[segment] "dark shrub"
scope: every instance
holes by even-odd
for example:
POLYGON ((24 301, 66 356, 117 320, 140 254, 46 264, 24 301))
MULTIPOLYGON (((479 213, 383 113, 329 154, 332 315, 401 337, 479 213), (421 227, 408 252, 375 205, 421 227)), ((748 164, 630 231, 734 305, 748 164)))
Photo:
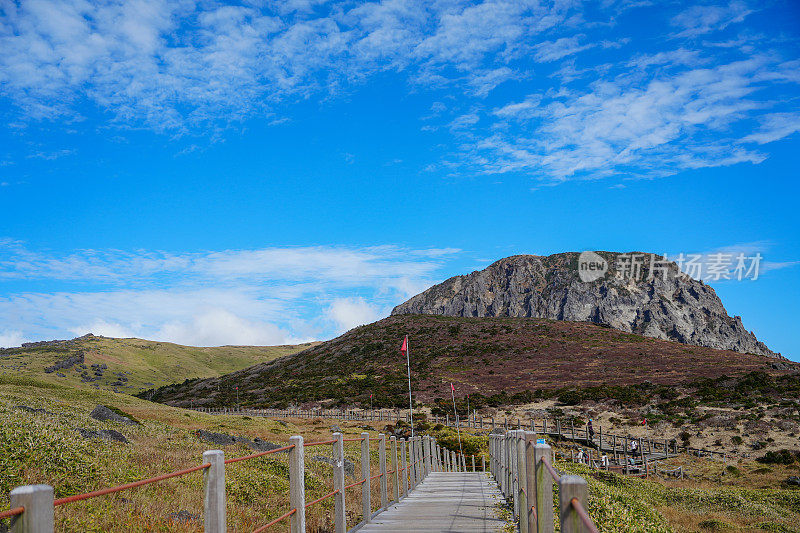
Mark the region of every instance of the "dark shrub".
POLYGON ((794 452, 786 449, 783 449, 777 452, 771 451, 766 452, 764 456, 756 459, 759 462, 765 464, 779 464, 788 465, 792 464, 797 460, 798 452, 794 452))

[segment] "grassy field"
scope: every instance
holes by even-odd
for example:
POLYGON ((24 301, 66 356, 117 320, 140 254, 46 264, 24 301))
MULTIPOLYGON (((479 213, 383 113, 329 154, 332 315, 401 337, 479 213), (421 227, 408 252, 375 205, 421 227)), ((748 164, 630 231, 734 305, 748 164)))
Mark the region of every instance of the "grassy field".
MULTIPOLYGON (((194 431, 202 429, 285 444, 292 434, 301 434, 309 441, 327 440, 335 423, 351 438, 363 431, 360 424, 326 420, 271 420, 241 416, 213 416, 152 403, 134 397, 101 390, 77 389, 27 377, 6 375, 0 379, 0 509, 9 508, 8 493, 16 485, 45 482, 54 486, 58 497, 120 484, 200 464, 203 450, 219 447, 200 440, 194 431), (97 404, 110 405, 140 420, 141 426, 129 426, 93 420, 88 415, 97 404), (117 429, 127 437, 129 444, 82 438, 77 429, 117 429), (44 410, 33 413, 19 406, 44 410)), ((642 480, 589 472, 583 466, 557 461, 557 468, 585 475, 590 481, 590 513, 602 531, 800 531, 800 492, 780 487, 782 479, 797 474, 796 465, 762 465, 748 460, 726 465, 719 462, 682 456, 669 461, 683 464, 691 479, 682 480, 642 480)), ((202 476, 198 473, 117 494, 59 507, 56 512, 57 531, 202 531, 202 476), (190 520, 178 523, 171 517, 183 510, 190 520)), ((228 465, 226 476, 229 531, 251 531, 288 510, 288 472, 285 453, 228 465)), ((330 446, 307 448, 307 499, 314 499, 332 490, 332 468, 312 456, 330 456, 330 446)), ((328 500, 309 509, 309 531, 331 531, 332 501, 328 500)), ((486 453, 486 435, 462 435, 466 453, 486 453)), ((360 521, 360 490, 348 489, 349 524, 360 521)), ((459 444, 453 430, 435 427, 427 429, 444 445, 455 447, 459 444)), ((248 455, 253 450, 241 445, 224 446, 226 457, 248 455)), ((358 443, 348 443, 346 454, 358 467, 358 443)), ((373 471, 377 469, 377 450, 374 442, 371 448, 373 471)), ((378 501, 377 480, 373 482, 373 501, 378 501)), ((377 426, 368 432, 373 435, 388 428, 377 426)), ((283 524, 273 530, 286 530, 283 524)))
POLYGON ((5 375, 25 376, 48 382, 83 388, 97 388, 133 394, 155 386, 179 382, 189 378, 218 376, 300 351, 316 344, 273 346, 248 346, 192 347, 163 342, 150 341, 134 338, 121 339, 93 336, 87 336, 65 342, 42 344, 34 347, 0 349, 0 376, 5 375), (56 363, 76 356, 83 356, 83 362, 48 373, 44 370, 56 363))

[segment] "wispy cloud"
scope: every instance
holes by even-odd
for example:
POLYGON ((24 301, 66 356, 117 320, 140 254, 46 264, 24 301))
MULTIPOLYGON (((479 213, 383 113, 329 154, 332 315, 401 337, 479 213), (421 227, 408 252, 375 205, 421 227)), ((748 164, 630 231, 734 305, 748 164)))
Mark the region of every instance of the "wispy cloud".
POLYGON ((571 37, 563 37, 554 41, 548 41, 540 43, 534 46, 535 53, 534 57, 537 61, 544 62, 552 62, 578 53, 591 48, 596 44, 580 44, 580 40, 586 36, 580 35, 576 35, 571 37))
POLYGON ((695 5, 681 12, 672 19, 672 24, 680 30, 674 37, 694 37, 727 28, 731 24, 741 22, 754 11, 744 1, 731 1, 730 3, 721 5, 695 5))
POLYGON ((291 119, 292 102, 310 97, 336 98, 389 71, 415 91, 426 91, 459 103, 425 117, 424 131, 451 131, 453 147, 432 167, 460 172, 520 172, 552 182, 617 174, 654 177, 699 167, 761 162, 768 155, 763 146, 796 133, 797 100, 784 96, 798 92, 800 66, 786 58, 778 41, 739 30, 757 8, 745 1, 711 2, 677 11, 673 5, 659 10, 652 20, 652 37, 659 41, 642 54, 620 22, 627 11, 645 9, 649 2, 607 1, 592 3, 591 9, 570 1, 551 2, 488 0, 482 2, 401 0, 356 3, 312 1, 235 5, 166 0, 118 2, 75 0, 41 0, 0 7, 0 96, 14 103, 21 124, 35 120, 57 120, 80 124, 99 109, 119 128, 148 128, 171 135, 211 135, 255 116, 277 125, 291 119), (495 112, 487 112, 487 120, 478 112, 492 94, 495 112))
POLYGON ((785 75, 785 65, 763 55, 713 67, 699 67, 683 53, 671 57, 637 58, 639 68, 667 63, 672 69, 669 73, 655 76, 625 73, 615 78, 594 82, 585 90, 566 89, 545 96, 535 95, 492 112, 496 126, 490 126, 486 135, 478 139, 479 152, 467 155, 467 159, 483 172, 497 173, 523 171, 553 181, 575 178, 593 178, 620 174, 635 177, 658 177, 689 169, 743 163, 760 163, 767 156, 752 147, 752 143, 776 140, 797 131, 788 114, 779 114, 766 120, 760 133, 744 135, 752 115, 774 104, 761 98, 760 91, 772 80, 785 75))
POLYGON ((392 306, 438 281, 441 267, 460 252, 454 249, 411 249, 397 246, 349 247, 290 247, 249 250, 172 253, 148 251, 84 250, 61 254, 30 250, 23 243, 5 240, 1 245, 0 283, 13 283, 14 289, 0 299, 0 320, 7 329, 0 332, 3 343, 25 338, 43 338, 91 332, 113 336, 141 336, 154 339, 200 345, 239 344, 277 344, 312 338, 325 338, 388 313, 392 306), (43 279, 60 283, 61 290, 45 293, 34 290, 43 279))

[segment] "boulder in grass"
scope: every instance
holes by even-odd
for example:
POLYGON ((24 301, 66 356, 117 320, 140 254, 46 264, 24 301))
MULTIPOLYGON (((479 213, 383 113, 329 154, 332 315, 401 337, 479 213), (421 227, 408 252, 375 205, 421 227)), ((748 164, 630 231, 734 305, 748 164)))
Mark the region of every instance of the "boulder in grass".
POLYGON ((138 425, 138 422, 103 405, 99 405, 91 412, 90 417, 96 420, 103 421, 108 421, 130 425, 138 425))
POLYGON ((96 430, 80 428, 76 428, 84 439, 104 439, 124 443, 128 443, 127 438, 120 432, 113 430, 96 430))
POLYGON ((240 444, 247 446, 256 451, 270 451, 284 446, 270 442, 265 441, 257 437, 252 440, 244 437, 208 431, 199 429, 194 432, 195 436, 206 442, 221 446, 240 444))
MULTIPOLYGON (((347 459, 345 457, 344 464, 344 470, 346 475, 351 478, 355 478, 355 464, 347 459)), ((325 456, 314 456, 310 459, 313 461, 320 462, 328 464, 332 466, 336 466, 336 460, 331 457, 325 456)))

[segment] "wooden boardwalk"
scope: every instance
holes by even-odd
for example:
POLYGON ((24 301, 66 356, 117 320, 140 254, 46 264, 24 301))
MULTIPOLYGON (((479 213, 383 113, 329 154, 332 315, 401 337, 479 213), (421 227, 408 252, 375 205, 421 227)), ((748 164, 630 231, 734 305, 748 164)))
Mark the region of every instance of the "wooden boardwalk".
POLYGON ((432 472, 406 498, 373 518, 372 522, 357 530, 366 533, 379 532, 491 532, 501 531, 506 522, 498 517, 497 506, 504 500, 496 484, 487 474, 480 472, 432 472))

